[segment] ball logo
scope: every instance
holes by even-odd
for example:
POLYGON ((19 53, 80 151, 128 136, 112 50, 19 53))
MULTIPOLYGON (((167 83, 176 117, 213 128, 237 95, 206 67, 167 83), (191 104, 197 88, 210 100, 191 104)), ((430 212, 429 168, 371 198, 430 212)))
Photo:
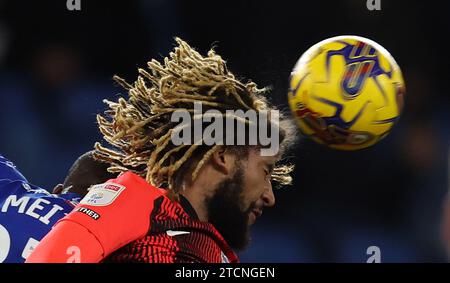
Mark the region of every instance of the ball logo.
POLYGON ((349 97, 346 98, 354 98, 359 92, 373 67, 373 61, 366 61, 364 62, 359 62, 353 63, 347 66, 342 84, 343 89, 345 90, 349 97))
POLYGON ((346 46, 339 50, 332 50, 328 51, 326 61, 328 76, 330 75, 330 63, 332 56, 337 56, 335 55, 343 56, 345 60, 346 66, 341 83, 344 91, 343 96, 346 99, 355 99, 359 94, 368 78, 372 78, 378 86, 377 75, 386 74, 390 79, 391 75, 391 72, 387 72, 382 69, 380 65, 376 49, 368 44, 360 41, 353 45, 342 41, 346 46))

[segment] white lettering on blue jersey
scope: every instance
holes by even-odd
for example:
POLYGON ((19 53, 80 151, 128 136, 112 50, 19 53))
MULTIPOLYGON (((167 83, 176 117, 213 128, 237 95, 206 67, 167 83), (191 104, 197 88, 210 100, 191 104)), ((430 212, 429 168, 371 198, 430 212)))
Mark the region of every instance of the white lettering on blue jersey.
POLYGON ((7 160, 0 155, 0 262, 13 263, 18 263, 23 262, 34 249, 42 238, 48 233, 53 225, 61 218, 71 211, 79 201, 80 196, 70 193, 59 195, 54 195, 43 189, 28 183, 24 177, 17 170, 12 163, 7 160))

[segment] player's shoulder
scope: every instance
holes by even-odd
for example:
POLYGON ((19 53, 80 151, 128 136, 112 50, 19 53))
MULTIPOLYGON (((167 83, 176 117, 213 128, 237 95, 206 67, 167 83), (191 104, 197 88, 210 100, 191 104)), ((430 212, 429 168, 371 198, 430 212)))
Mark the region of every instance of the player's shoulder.
POLYGON ((151 185, 144 179, 140 176, 130 171, 120 174, 116 179, 112 179, 101 185, 102 186, 112 186, 113 189, 131 189, 135 191, 139 191, 146 194, 149 194, 156 198, 164 195, 164 191, 151 185))
POLYGON ((163 195, 163 191, 146 182, 143 178, 129 171, 119 175, 116 179, 111 179, 104 183, 91 186, 88 191, 85 197, 81 200, 80 204, 84 205, 101 206, 108 206, 112 204, 115 206, 120 206, 129 209, 135 209, 138 207, 145 209, 153 209, 153 205, 148 205, 163 195))
POLYGON ((48 194, 48 192, 42 189, 35 186, 31 185, 24 181, 20 180, 0 179, 0 199, 4 199, 6 196, 13 195, 19 196, 31 194, 34 195, 38 193, 41 193, 48 194))
POLYGON ((67 206, 69 208, 75 206, 81 197, 76 194, 71 193, 60 195, 53 194, 44 189, 24 181, 20 180, 10 181, 12 180, 2 179, 0 182, 0 202, 6 201, 4 199, 11 198, 18 200, 23 197, 30 199, 44 199, 44 202, 53 203, 57 203, 62 204, 63 207, 67 206))
POLYGON ((22 181, 26 182, 27 180, 17 168, 12 161, 11 161, 5 157, 0 154, 0 180, 5 180, 18 181, 22 181))

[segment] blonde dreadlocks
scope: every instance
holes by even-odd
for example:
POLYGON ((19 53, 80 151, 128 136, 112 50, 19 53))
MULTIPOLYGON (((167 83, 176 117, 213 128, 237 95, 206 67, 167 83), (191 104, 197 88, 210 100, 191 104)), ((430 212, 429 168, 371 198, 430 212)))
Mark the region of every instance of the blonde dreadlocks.
MULTIPOLYGON (((259 89, 254 82, 243 83, 237 80, 233 74, 227 70, 225 61, 211 49, 205 58, 179 38, 175 38, 178 45, 164 60, 163 64, 153 59, 148 64, 148 70, 139 69, 139 75, 133 86, 116 75, 113 79, 128 91, 128 99, 121 98, 116 102, 104 101, 109 107, 104 116, 97 115, 99 128, 104 138, 114 149, 103 147, 99 142, 95 144, 95 158, 112 164, 107 170, 112 173, 131 171, 143 177, 151 184, 158 187, 165 185, 174 192, 174 176, 186 162, 196 154, 195 163, 192 172, 192 179, 195 179, 199 171, 212 154, 219 149, 219 145, 205 148, 196 144, 174 146, 171 142, 171 135, 175 126, 171 119, 171 113, 182 108, 192 113, 194 102, 200 102, 202 106, 217 109, 226 115, 224 110, 251 109, 258 111, 268 109, 269 105, 262 95, 265 89, 259 89)), ((291 183, 292 178, 288 175, 293 169, 292 165, 277 166, 273 171, 272 179, 284 185, 291 183)))

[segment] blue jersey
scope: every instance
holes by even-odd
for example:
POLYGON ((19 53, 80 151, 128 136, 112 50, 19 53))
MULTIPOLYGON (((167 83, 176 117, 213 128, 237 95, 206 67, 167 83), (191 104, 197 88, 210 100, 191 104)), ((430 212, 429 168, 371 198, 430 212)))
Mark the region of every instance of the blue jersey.
POLYGON ((38 187, 28 183, 24 176, 17 170, 11 162, 0 155, 0 262, 18 263, 23 262, 39 242, 50 230, 57 221, 72 210, 75 205, 80 201, 80 197, 76 194, 70 193, 58 195, 51 194, 47 191, 38 187))
POLYGON ((0 156, 0 180, 5 179, 13 181, 17 181, 18 180, 22 181, 27 182, 26 178, 18 171, 13 163, 1 155, 0 156))

